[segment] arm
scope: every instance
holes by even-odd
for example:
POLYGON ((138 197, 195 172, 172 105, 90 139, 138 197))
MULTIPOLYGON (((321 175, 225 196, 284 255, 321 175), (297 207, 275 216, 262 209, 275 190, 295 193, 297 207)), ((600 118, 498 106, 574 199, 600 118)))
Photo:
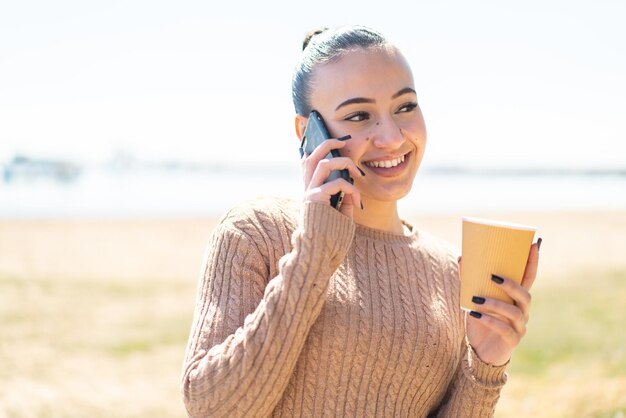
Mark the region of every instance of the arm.
POLYGON ((530 289, 536 277, 541 240, 532 245, 521 285, 500 277, 496 282, 514 301, 513 305, 486 298, 482 303, 486 313, 473 312, 464 318, 467 337, 464 342, 465 356, 458 369, 445 401, 437 412, 440 417, 469 416, 484 417, 493 415, 500 391, 506 382, 505 370, 513 352, 525 334, 530 308, 530 289), (502 364, 495 367, 491 364, 502 364))
MULTIPOLYGON (((449 384, 445 397, 436 410, 431 416, 443 418, 470 417, 483 418, 493 416, 496 404, 499 398, 500 392, 507 380, 506 365, 495 367, 482 361, 465 336, 460 345, 460 356, 456 371, 449 384)), ((451 255, 446 262, 445 276, 448 277, 448 282, 454 286, 456 295, 460 294, 459 265, 457 258, 451 255)), ((454 303, 457 308, 457 323, 460 330, 460 335, 466 335, 466 313, 460 310, 460 304, 457 299, 454 303)))
POLYGON ((483 362, 465 339, 462 348, 463 355, 444 401, 437 411, 436 417, 472 417, 481 418, 493 416, 500 392, 507 380, 506 365, 500 366, 492 366, 483 362))
POLYGON ((293 250, 280 260, 277 276, 269 281, 261 300, 248 303, 256 303, 256 308, 227 302, 234 300, 248 288, 267 282, 265 262, 253 239, 240 231, 226 231, 215 236, 205 262, 206 272, 202 279, 182 377, 182 387, 185 404, 190 416, 265 416, 270 414, 286 387, 310 328, 317 317, 324 302, 329 279, 344 258, 353 236, 354 226, 352 221, 325 203, 307 202, 304 207, 299 227, 292 235, 293 250), (230 257, 240 253, 241 268, 233 268, 230 257), (240 318, 253 309, 242 324, 240 318))

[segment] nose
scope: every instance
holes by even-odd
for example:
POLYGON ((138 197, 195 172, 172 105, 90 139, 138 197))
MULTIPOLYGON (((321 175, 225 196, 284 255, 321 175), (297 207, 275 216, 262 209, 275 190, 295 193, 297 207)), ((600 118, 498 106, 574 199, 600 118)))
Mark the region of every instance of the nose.
POLYGON ((375 128, 375 132, 373 136, 373 145, 379 148, 384 148, 397 149, 405 140, 403 133, 401 129, 393 118, 390 117, 386 118, 382 118, 376 122, 375 128))

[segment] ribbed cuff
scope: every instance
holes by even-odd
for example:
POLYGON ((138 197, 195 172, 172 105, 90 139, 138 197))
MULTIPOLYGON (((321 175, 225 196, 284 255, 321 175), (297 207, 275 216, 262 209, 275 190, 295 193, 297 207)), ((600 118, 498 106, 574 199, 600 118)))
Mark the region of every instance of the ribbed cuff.
POLYGON ((509 363, 508 362, 501 366, 494 366, 482 361, 471 345, 467 342, 467 354, 463 365, 466 375, 477 384, 489 388, 497 388, 503 386, 507 380, 506 370, 509 363))

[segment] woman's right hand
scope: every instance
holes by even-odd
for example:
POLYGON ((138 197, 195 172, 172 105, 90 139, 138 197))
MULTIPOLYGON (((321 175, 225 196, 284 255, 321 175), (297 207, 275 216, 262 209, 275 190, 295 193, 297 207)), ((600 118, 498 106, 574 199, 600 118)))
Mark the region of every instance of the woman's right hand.
POLYGON ((352 218, 354 207, 362 207, 361 199, 359 190, 352 184, 341 178, 336 179, 325 184, 324 182, 329 176, 332 171, 347 169, 351 177, 356 178, 362 177, 364 174, 349 157, 338 157, 326 159, 326 155, 330 153, 332 149, 340 149, 344 147, 346 143, 337 139, 328 139, 321 144, 309 155, 305 154, 302 159, 301 163, 305 190, 304 201, 319 201, 328 203, 330 205, 331 196, 340 192, 344 192, 344 198, 339 210, 343 214, 352 218))

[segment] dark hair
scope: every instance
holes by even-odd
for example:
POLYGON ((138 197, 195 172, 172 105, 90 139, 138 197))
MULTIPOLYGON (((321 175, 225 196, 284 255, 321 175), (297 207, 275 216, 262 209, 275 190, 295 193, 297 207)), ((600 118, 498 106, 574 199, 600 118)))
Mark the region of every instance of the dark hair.
POLYGON ((292 98, 296 113, 303 116, 308 116, 312 109, 310 104, 311 82, 314 68, 318 65, 336 61, 348 52, 358 49, 383 48, 390 45, 383 35, 364 26, 356 25, 329 29, 325 28, 309 32, 306 36, 303 45, 303 51, 295 69, 292 81, 292 98))

